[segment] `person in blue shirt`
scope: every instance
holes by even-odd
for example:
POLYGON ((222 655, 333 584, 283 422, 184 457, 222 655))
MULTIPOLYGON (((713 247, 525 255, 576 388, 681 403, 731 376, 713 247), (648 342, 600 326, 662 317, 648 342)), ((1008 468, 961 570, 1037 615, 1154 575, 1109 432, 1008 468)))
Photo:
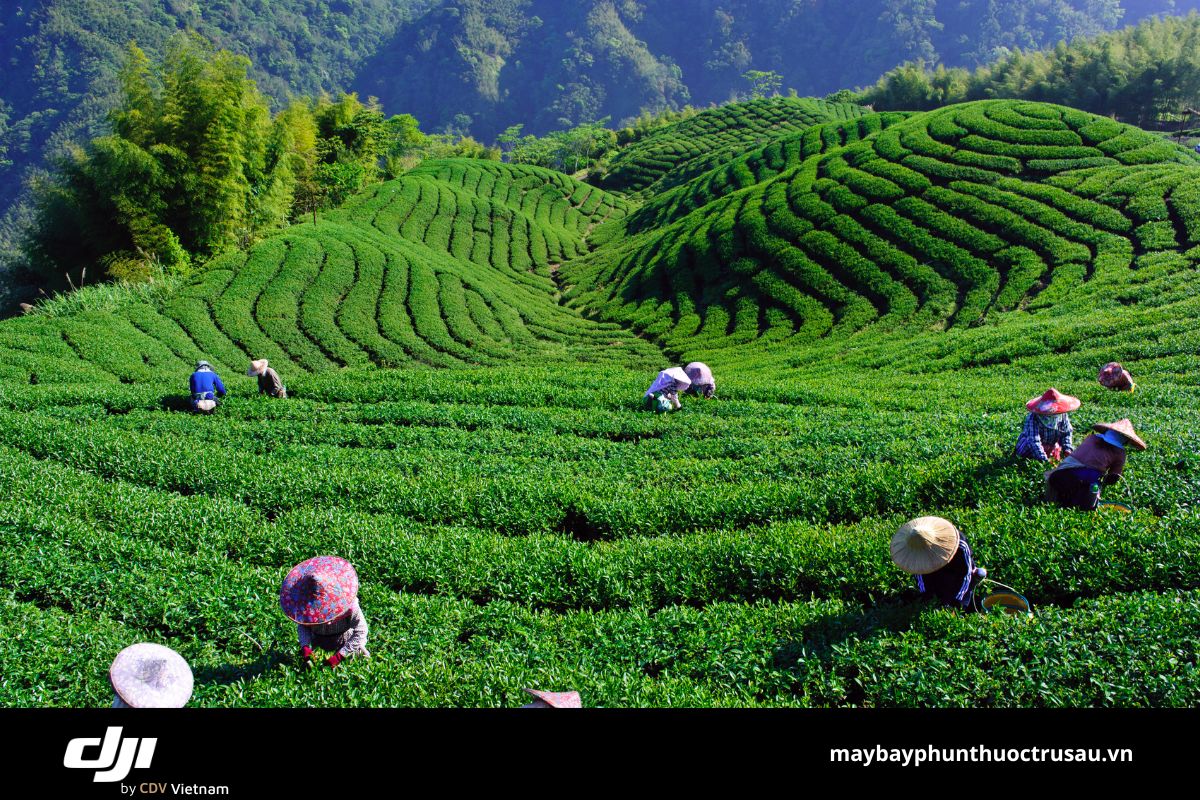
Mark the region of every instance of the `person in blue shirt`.
POLYGON ((220 378, 213 370, 209 362, 202 360, 197 363, 195 372, 191 375, 189 382, 193 410, 209 413, 217 407, 217 399, 226 396, 226 390, 220 378))

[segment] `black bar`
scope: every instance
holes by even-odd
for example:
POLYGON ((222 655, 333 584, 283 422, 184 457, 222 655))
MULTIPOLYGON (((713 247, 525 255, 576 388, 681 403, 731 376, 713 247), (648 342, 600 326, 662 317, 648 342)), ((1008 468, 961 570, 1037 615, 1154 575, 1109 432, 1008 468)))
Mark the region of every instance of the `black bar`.
MULTIPOLYGON (((818 775, 850 783, 912 779, 914 787, 949 769, 963 777, 1000 771, 1074 778, 1090 774, 1182 774, 1192 763, 1193 737, 1185 734, 1199 718, 1195 710, 669 710, 663 709, 499 710, 307 709, 58 710, 0 709, 10 769, 37 777, 41 787, 68 790, 71 797, 277 796, 294 792, 328 792, 344 797, 377 795, 373 787, 394 785, 401 796, 435 780, 460 789, 471 784, 490 788, 560 780, 577 787, 624 786, 638 773, 637 785, 710 790, 726 785, 738 792, 801 776, 806 784, 818 775), (68 769, 63 762, 71 739, 103 739, 109 726, 120 727, 119 739, 156 739, 151 764, 115 782, 96 782, 97 765, 68 769), (1004 750, 1006 761, 929 761, 929 746, 968 754, 982 747, 1004 750), (1054 747, 1084 754, 1084 762, 1052 762, 1054 747), (190 787, 227 787, 224 794, 187 793, 190 787), (834 747, 861 760, 832 762, 834 747), (910 752, 908 767, 892 760, 910 752), (1013 752, 1028 760, 1010 762, 1013 752), (1097 754, 1108 763, 1087 761, 1097 754)), ((97 761, 102 748, 96 745, 80 750, 85 760, 97 761)))

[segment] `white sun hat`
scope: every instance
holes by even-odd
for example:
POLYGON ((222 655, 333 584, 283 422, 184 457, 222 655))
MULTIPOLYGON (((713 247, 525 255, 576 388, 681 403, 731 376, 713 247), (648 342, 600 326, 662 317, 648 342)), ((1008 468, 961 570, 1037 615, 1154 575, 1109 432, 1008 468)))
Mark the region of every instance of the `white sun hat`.
POLYGON ((183 657, 170 648, 155 643, 138 643, 125 648, 115 658, 110 668, 109 674, 113 689, 122 702, 133 708, 179 708, 185 706, 191 696, 194 683, 192 671, 183 657))

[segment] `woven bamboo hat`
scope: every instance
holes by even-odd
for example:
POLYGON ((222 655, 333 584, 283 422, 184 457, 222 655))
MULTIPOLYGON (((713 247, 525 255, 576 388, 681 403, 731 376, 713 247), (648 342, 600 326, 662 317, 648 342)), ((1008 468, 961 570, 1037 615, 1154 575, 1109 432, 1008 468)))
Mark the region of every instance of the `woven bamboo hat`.
POLYGON ((191 696, 193 688, 193 674, 186 661, 175 651, 162 645, 150 643, 139 643, 130 646, 118 653, 110 668, 109 675, 114 691, 123 703, 133 708, 179 708, 185 706, 191 696))
POLYGON ((957 528, 949 521, 939 517, 926 516, 905 523, 891 539, 891 552, 894 563, 903 570, 913 575, 926 575, 936 571, 949 564, 958 548, 959 534, 957 528))
POLYGON ((535 698, 534 702, 522 706, 522 708, 582 708, 580 693, 574 691, 566 692, 547 692, 527 688, 523 690, 535 698))
POLYGON ((1026 406, 1028 410, 1040 415, 1049 415, 1072 412, 1078 409, 1081 404, 1080 399, 1063 394, 1055 388, 1051 388, 1041 396, 1031 399, 1026 406))
POLYGON ((1131 421, 1127 418, 1114 423, 1099 423, 1094 426, 1094 430, 1100 433, 1104 433, 1110 431, 1116 432, 1124 437, 1135 447, 1139 450, 1147 450, 1146 444, 1135 431, 1131 421))
POLYGON ((264 374, 269 365, 268 359, 261 359, 259 360, 252 360, 247 371, 247 376, 256 376, 264 374))

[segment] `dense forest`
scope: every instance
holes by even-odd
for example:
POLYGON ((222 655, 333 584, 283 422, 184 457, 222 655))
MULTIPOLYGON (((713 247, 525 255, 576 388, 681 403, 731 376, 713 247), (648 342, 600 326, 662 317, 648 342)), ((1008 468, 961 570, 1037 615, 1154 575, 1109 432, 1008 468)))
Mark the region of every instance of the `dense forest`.
POLYGON ((361 101, 354 93, 295 100, 275 114, 249 75, 250 60, 213 46, 197 34, 178 33, 169 40, 162 61, 153 63, 139 47, 130 45, 117 80, 120 98, 108 118, 110 133, 92 139, 86 146, 70 145, 67 156, 55 160, 55 173, 31 182, 34 217, 23 239, 26 265, 43 281, 60 282, 78 269, 81 283, 86 269, 100 279, 147 281, 161 276, 186 274, 197 256, 201 261, 235 248, 245 248, 264 233, 341 204, 373 182, 397 177, 426 158, 465 157, 499 160, 500 150, 483 146, 471 138, 423 134, 411 114, 386 117, 376 100, 361 101))
POLYGON ((881 110, 924 110, 975 99, 1014 98, 1058 103, 1117 118, 1144 127, 1180 131, 1200 124, 1200 32, 1200 14, 1150 21, 1129 28, 1039 51, 1013 52, 977 69, 931 67, 922 61, 911 62, 889 71, 872 87, 854 98, 881 110))
POLYGON ((819 95, 872 83, 883 73, 906 60, 975 68, 1019 50, 1038 49, 1128 25, 1152 14, 1176 14, 1200 7, 1198 0, 966 0, 938 3, 933 0, 863 0, 847 15, 844 3, 819 0, 450 0, 404 28, 361 69, 353 87, 362 94, 378 96, 387 108, 403 109, 434 129, 453 126, 489 139, 518 122, 534 133, 609 117, 618 122, 642 111, 726 102, 748 95, 747 70, 778 72, 784 86, 804 95, 819 95), (420 80, 395 80, 416 73, 420 80))

